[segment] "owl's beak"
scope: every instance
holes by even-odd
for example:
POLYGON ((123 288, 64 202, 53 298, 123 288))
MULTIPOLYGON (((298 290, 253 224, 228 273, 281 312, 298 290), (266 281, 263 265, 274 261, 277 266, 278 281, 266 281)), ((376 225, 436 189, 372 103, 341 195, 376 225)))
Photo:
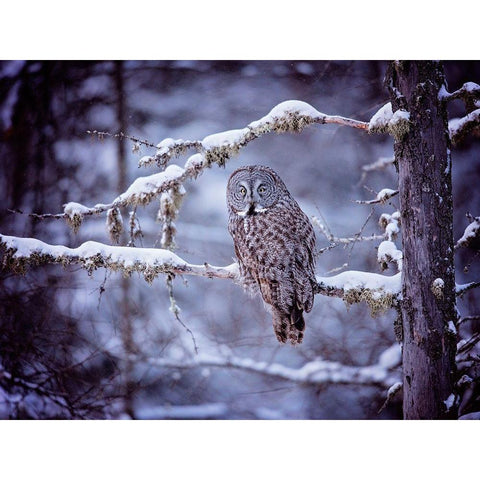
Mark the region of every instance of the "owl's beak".
POLYGON ((247 215, 254 215, 260 213, 262 213, 266 211, 266 209, 263 205, 256 202, 252 201, 247 212, 247 215))
POLYGON ((251 202, 247 211, 247 215, 254 215, 255 213, 255 203, 253 202, 251 202))

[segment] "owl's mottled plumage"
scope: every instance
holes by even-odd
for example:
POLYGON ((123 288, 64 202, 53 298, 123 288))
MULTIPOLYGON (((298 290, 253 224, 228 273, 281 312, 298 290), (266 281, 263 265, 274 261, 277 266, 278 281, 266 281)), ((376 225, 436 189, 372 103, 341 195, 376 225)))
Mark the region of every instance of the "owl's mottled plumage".
POLYGON ((260 292, 264 302, 271 307, 273 327, 278 340, 282 343, 289 341, 293 344, 302 343, 305 326, 303 312, 309 312, 312 308, 314 300, 315 271, 315 259, 314 255, 315 237, 311 223, 287 189, 280 177, 270 167, 260 166, 248 166, 236 170, 229 178, 227 189, 227 201, 229 216, 229 231, 233 238, 235 251, 238 261, 243 286, 251 293, 260 292))

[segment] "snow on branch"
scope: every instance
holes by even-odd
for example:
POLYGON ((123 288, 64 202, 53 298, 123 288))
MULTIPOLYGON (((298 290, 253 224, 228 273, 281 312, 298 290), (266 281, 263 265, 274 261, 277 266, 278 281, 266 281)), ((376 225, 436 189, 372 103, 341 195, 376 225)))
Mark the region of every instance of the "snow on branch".
POLYGON ((369 306, 372 314, 374 316, 384 312, 394 306, 401 291, 401 273, 390 276, 367 272, 353 271, 348 271, 329 277, 316 276, 317 284, 317 292, 324 295, 338 297, 343 299, 348 306, 354 303, 364 302, 369 306))
POLYGON ((480 85, 473 82, 467 82, 459 89, 450 94, 443 85, 439 93, 439 100, 448 102, 457 99, 461 99, 465 105, 467 113, 464 117, 451 119, 448 124, 450 138, 453 144, 458 144, 465 136, 476 128, 480 127, 480 85))
POLYGON ((309 362, 297 369, 289 367, 276 363, 269 363, 248 358, 242 358, 231 355, 214 356, 201 353, 190 359, 146 358, 134 357, 135 361, 142 361, 150 365, 161 368, 188 369, 206 367, 232 368, 256 373, 298 383, 316 385, 334 384, 373 385, 388 388, 399 380, 399 374, 396 370, 401 361, 401 347, 395 343, 381 354, 376 364, 365 366, 354 366, 346 365, 336 362, 317 359, 309 362))
POLYGON ((456 242, 455 249, 463 247, 471 248, 475 250, 480 250, 480 217, 474 217, 470 215, 466 215, 470 220, 470 224, 466 228, 461 238, 456 242))
POLYGON ((283 133, 288 132, 300 132, 307 126, 313 124, 334 124, 367 130, 368 123, 344 117, 328 115, 320 112, 306 102, 295 100, 288 100, 277 105, 265 116, 258 120, 252 122, 244 128, 221 132, 210 135, 199 141, 185 141, 181 139, 175 140, 171 138, 167 138, 157 145, 157 151, 155 155, 142 157, 139 162, 139 166, 145 166, 155 163, 159 165, 165 165, 170 159, 179 155, 192 148, 204 157, 206 166, 215 163, 222 165, 233 155, 237 154, 241 148, 245 147, 248 143, 264 134, 271 132, 283 133))
POLYGON ((396 141, 401 141, 404 136, 410 130, 410 113, 404 110, 400 109, 393 112, 391 102, 388 102, 375 113, 368 124, 368 129, 369 133, 388 133, 394 137, 396 141))
POLYGON ((480 108, 478 108, 461 118, 456 118, 449 120, 448 125, 449 135, 451 140, 453 144, 458 144, 465 136, 476 128, 480 127, 480 108))
POLYGON ((361 171, 362 169, 362 174, 358 184, 361 184, 365 180, 368 173, 375 171, 383 170, 387 167, 394 164, 395 160, 394 156, 390 157, 380 157, 375 161, 369 164, 362 166, 361 171))
POLYGON ((400 190, 395 190, 387 188, 385 188, 378 192, 378 193, 374 199, 368 200, 356 200, 356 203, 360 204, 364 204, 368 205, 375 204, 379 203, 384 204, 391 198, 398 194, 400 190))
MULTIPOLYGON (((198 151, 188 158, 183 168, 178 165, 169 165, 160 173, 138 178, 122 193, 110 203, 88 207, 75 202, 65 203, 63 213, 55 214, 29 214, 37 219, 56 218, 64 218, 76 233, 80 227, 84 217, 115 211, 120 207, 146 205, 166 192, 180 192, 186 179, 195 178, 205 169, 216 163, 223 166, 227 160, 254 139, 268 132, 300 132, 309 124, 335 124, 368 130, 368 123, 344 117, 327 115, 318 111, 306 102, 290 100, 278 104, 265 116, 251 123, 245 128, 221 132, 210 135, 199 141, 185 141, 181 139, 175 140, 171 138, 165 139, 156 146, 157 150, 154 156, 145 156, 140 159, 139 166, 145 166, 155 163, 164 168, 169 160, 180 155, 193 148, 198 151)), ((128 138, 133 141, 150 146, 154 145, 122 133, 116 135, 94 131, 89 133, 103 136, 108 135, 122 139, 128 138)), ((165 244, 171 243, 167 234, 165 244)))
MULTIPOLYGON (((75 249, 60 245, 50 245, 39 240, 30 238, 22 238, 0 235, 0 246, 5 252, 2 262, 3 267, 19 273, 24 273, 28 265, 59 264, 63 265, 78 264, 90 273, 99 268, 105 268, 129 275, 133 272, 137 272, 143 276, 147 282, 151 282, 160 274, 194 275, 212 278, 220 278, 236 281, 238 277, 238 263, 223 267, 213 266, 206 263, 199 265, 189 263, 170 251, 165 249, 113 246, 91 241, 86 242, 75 249)), ((400 274, 389 276, 365 272, 352 271, 329 277, 317 277, 316 293, 343 299, 348 305, 363 301, 367 303, 374 314, 385 310, 393 305, 401 289, 400 274)))
POLYGON ((0 246, 7 250, 3 260, 3 266, 17 272, 24 272, 28 265, 51 264, 61 264, 65 266, 71 264, 78 264, 84 268, 90 273, 99 268, 106 268, 116 271, 122 271, 128 275, 135 271, 142 274, 147 282, 152 282, 158 275, 163 273, 184 274, 218 278, 237 279, 238 272, 236 263, 226 267, 218 267, 207 264, 199 265, 190 264, 169 250, 152 248, 137 248, 117 246, 112 246, 92 241, 88 241, 76 248, 70 248, 60 245, 50 245, 36 239, 28 238, 22 238, 0 235, 0 246))
POLYGON ((480 100, 480 85, 473 82, 467 82, 459 89, 451 93, 450 93, 445 89, 445 85, 440 91, 439 94, 440 100, 449 101, 457 99, 461 99, 465 102, 472 100, 480 100))
POLYGON ((479 288, 480 286, 480 282, 471 282, 467 284, 456 284, 456 295, 460 297, 461 297, 467 292, 475 288, 479 288))

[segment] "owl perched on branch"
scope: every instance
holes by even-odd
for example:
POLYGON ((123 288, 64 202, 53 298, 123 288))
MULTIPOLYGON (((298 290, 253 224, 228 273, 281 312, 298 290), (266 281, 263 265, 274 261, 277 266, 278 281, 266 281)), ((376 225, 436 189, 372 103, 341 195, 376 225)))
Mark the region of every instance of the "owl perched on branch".
POLYGON ((315 270, 315 259, 314 255, 315 235, 310 221, 290 194, 281 178, 271 168, 263 166, 246 166, 233 172, 229 179, 227 187, 227 203, 229 215, 228 229, 233 239, 235 251, 238 261, 242 283, 245 289, 253 294, 260 292, 264 302, 270 306, 275 334, 280 343, 302 343, 305 326, 303 313, 311 310, 314 302, 315 270))

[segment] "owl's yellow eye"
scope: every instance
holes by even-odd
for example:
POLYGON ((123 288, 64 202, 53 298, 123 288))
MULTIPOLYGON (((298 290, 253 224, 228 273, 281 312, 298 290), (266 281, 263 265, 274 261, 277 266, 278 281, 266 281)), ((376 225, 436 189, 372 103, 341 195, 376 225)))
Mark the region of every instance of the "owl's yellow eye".
POLYGON ((240 191, 239 189, 241 195, 244 196, 246 195, 246 188, 242 186, 241 188, 240 186, 240 191))
POLYGON ((266 189, 265 186, 262 185, 258 187, 258 191, 260 194, 265 193, 266 189))

